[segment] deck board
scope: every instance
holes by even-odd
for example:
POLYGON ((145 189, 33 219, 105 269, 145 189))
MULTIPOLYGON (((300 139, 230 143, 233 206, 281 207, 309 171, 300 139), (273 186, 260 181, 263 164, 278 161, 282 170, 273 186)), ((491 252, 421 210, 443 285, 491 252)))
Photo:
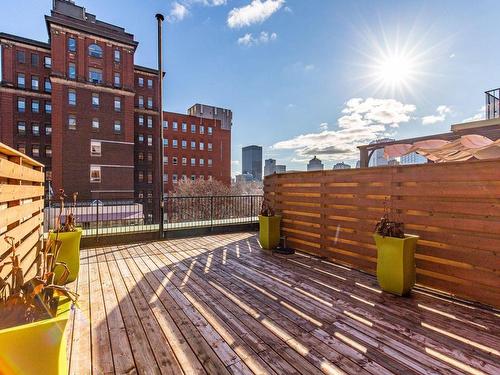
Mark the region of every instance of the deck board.
POLYGON ((277 255, 261 250, 254 233, 237 233, 152 242, 83 250, 79 279, 73 286, 80 295, 80 310, 76 311, 69 331, 70 374, 77 374, 320 374, 389 374, 393 373, 500 374, 500 316, 495 311, 418 289, 414 290, 409 298, 401 298, 380 292, 375 277, 304 254, 277 255))

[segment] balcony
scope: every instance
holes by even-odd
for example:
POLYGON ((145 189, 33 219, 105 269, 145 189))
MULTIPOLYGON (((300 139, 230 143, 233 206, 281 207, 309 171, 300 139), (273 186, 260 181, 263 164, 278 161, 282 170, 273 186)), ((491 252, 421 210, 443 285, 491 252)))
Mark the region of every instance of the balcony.
POLYGON ((485 102, 486 118, 487 120, 491 119, 500 118, 500 88, 496 89, 487 91, 485 93, 486 104, 485 102))

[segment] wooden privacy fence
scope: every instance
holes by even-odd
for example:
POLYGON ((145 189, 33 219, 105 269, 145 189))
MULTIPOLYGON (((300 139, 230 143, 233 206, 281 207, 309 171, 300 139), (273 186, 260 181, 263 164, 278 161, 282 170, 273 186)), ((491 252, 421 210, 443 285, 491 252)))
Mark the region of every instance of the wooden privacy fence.
MULTIPOLYGON (((10 261, 10 245, 3 239, 7 236, 15 238, 17 253, 20 257, 22 267, 27 277, 34 276, 37 270, 37 259, 42 237, 44 181, 43 165, 21 153, 5 145, 0 142, 0 265, 10 261)), ((0 276, 4 277, 10 272, 10 267, 5 267, 0 276)))
POLYGON ((406 232, 419 235, 416 258, 418 284, 443 291, 460 297, 494 306, 500 308, 500 160, 481 161, 435 164, 276 174, 266 177, 264 184, 265 197, 282 216, 282 232, 287 238, 287 244, 296 249, 333 260, 375 274, 377 253, 372 236, 375 224, 384 212, 384 206, 392 207, 396 219, 405 222, 406 232))

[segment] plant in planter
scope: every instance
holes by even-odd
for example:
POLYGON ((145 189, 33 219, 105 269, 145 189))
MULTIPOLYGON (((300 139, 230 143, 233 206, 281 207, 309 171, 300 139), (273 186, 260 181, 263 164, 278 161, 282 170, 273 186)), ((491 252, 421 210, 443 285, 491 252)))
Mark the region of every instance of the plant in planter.
POLYGON ((61 243, 48 238, 38 256, 39 267, 36 276, 26 281, 24 277, 25 273, 21 265, 20 256, 16 252, 15 239, 11 237, 4 238, 10 245, 9 254, 10 261, 0 264, 0 271, 10 265, 10 271, 5 278, 0 278, 0 374, 58 374, 67 373, 65 327, 68 320, 72 304, 77 299, 77 295, 64 286, 55 284, 54 268, 59 267, 63 268, 62 281, 69 275, 66 265, 56 261, 61 243))
POLYGON ((260 229, 259 234, 259 238, 262 248, 270 250, 275 248, 279 245, 280 239, 280 224, 281 216, 275 214, 274 209, 270 206, 268 202, 263 201, 259 217, 259 225, 260 229))
MULTIPOLYGON (((69 271, 69 276, 65 279, 65 283, 69 283, 77 279, 80 263, 80 243, 82 232, 81 228, 76 226, 76 217, 74 213, 76 206, 78 194, 77 192, 73 193, 73 203, 69 210, 65 208, 65 200, 66 196, 64 190, 60 188, 59 193, 60 207, 54 230, 49 233, 49 238, 61 241, 61 248, 57 259, 58 261, 66 264, 69 271), (62 215, 65 211, 65 222, 62 224, 62 215)), ((63 271, 59 266, 55 270, 55 279, 58 284, 62 284, 61 279, 63 271)))
POLYGON ((382 290, 401 296, 408 294, 415 283, 415 252, 418 236, 405 234, 404 229, 404 224, 395 220, 391 220, 389 212, 385 211, 384 215, 376 225, 375 230, 374 237, 377 248, 377 280, 382 290))

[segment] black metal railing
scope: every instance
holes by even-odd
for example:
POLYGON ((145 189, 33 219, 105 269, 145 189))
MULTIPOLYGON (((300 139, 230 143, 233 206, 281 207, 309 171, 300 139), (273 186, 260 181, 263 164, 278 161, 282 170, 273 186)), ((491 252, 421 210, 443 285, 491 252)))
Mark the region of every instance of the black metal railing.
MULTIPOLYGON (((79 200, 74 208, 68 202, 61 212, 60 201, 52 201, 48 200, 44 212, 44 227, 45 231, 53 229, 58 221, 64 223, 68 214, 72 211, 76 218, 77 224, 83 228, 83 237, 96 237, 137 232, 152 232, 160 230, 160 198, 142 198, 141 199, 119 200, 79 200)), ((164 231, 183 229, 224 226, 257 222, 263 197, 259 195, 241 195, 237 196, 164 197, 164 231)))
POLYGON ((500 116, 500 88, 495 89, 491 90, 485 92, 485 97, 486 101, 485 105, 486 111, 486 119, 490 119, 499 118, 500 116))

